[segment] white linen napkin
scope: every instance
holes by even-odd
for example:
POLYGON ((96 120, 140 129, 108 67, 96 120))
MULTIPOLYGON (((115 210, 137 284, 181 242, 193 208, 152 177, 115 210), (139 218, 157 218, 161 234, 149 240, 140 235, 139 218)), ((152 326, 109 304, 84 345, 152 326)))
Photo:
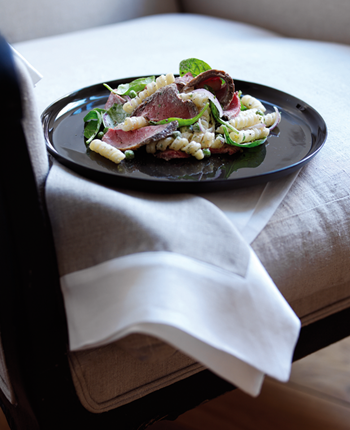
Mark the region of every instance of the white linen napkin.
POLYGON ((243 277, 230 272, 175 253, 159 252, 142 253, 114 259, 93 267, 64 276, 61 284, 65 298, 68 317, 71 349, 76 350, 104 345, 131 333, 151 334, 185 352, 225 379, 252 395, 258 395, 265 373, 284 382, 289 378, 291 356, 299 330, 299 321, 263 269, 255 254, 251 251, 247 275, 243 277))
POLYGON ((276 181, 269 182, 266 184, 261 184, 254 187, 236 189, 227 191, 201 194, 202 197, 210 201, 222 210, 222 211, 233 224, 248 243, 251 244, 263 229, 282 201, 301 170, 297 171, 276 181))
POLYGON ((10 45, 9 45, 15 58, 19 59, 25 66, 29 74, 34 86, 40 81, 43 77, 27 60, 14 48, 10 45))

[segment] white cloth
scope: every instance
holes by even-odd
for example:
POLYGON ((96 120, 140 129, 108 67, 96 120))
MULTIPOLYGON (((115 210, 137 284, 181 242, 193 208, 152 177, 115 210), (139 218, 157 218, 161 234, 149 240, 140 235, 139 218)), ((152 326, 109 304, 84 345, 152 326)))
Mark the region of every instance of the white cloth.
POLYGON ((282 381, 287 381, 289 377, 291 357, 300 327, 299 321, 261 265, 255 254, 251 251, 248 273, 245 278, 191 258, 172 253, 160 252, 140 253, 111 260, 96 266, 64 276, 61 283, 65 298, 71 349, 77 350, 93 346, 101 346, 134 332, 150 334, 160 338, 191 356, 225 379, 252 395, 259 394, 264 373, 282 381))
POLYGON ((20 54, 17 50, 10 45, 11 48, 13 53, 14 57, 19 59, 25 66, 29 74, 34 86, 41 80, 43 76, 20 54))
POLYGON ((212 202, 221 210, 237 229, 246 241, 251 244, 258 235, 263 229, 284 198, 299 173, 299 169, 298 171, 276 181, 271 182, 253 187, 248 190, 244 188, 221 192, 201 194, 201 196, 212 202))

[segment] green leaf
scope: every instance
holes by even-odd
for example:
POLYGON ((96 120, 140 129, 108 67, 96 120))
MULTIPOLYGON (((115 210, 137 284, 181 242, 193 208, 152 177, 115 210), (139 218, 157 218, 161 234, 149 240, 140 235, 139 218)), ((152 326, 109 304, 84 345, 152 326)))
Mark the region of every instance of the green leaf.
MULTIPOLYGON (((155 81, 155 76, 150 76, 152 77, 147 77, 139 78, 129 83, 124 84, 120 84, 116 90, 111 90, 117 94, 122 95, 129 95, 131 91, 135 91, 137 93, 143 90, 146 86, 148 84, 155 81)), ((110 86, 109 88, 105 85, 110 90, 110 86)))
POLYGON ((106 115, 104 115, 103 120, 104 126, 110 128, 112 128, 121 123, 124 122, 125 118, 129 116, 131 116, 125 112, 122 104, 118 104, 116 103, 110 108, 106 111, 106 115))
POLYGON ((189 126, 197 122, 198 120, 204 113, 209 106, 209 103, 207 103, 202 110, 198 115, 194 117, 189 119, 175 118, 170 118, 158 121, 159 122, 151 121, 150 122, 151 125, 156 125, 167 124, 171 122, 176 121, 178 122, 178 127, 187 126, 189 126))
POLYGON ((266 154, 266 147, 263 145, 251 148, 246 148, 246 150, 241 152, 238 156, 235 157, 233 161, 229 163, 225 163, 224 170, 224 174, 225 178, 229 178, 233 172, 243 168, 253 168, 257 167, 264 161, 266 154))
POLYGON ((232 125, 225 121, 220 118, 220 115, 218 110, 214 103, 210 100, 209 99, 211 110, 211 111, 216 122, 230 129, 231 131, 237 133, 235 134, 239 134, 238 130, 232 126, 232 125))
POLYGON ((97 120, 98 118, 98 113, 94 110, 92 110, 83 118, 84 122, 87 122, 91 120, 97 120))
POLYGON ((116 90, 115 90, 108 85, 109 84, 104 83, 103 85, 111 92, 115 94, 117 94, 116 90))
MULTIPOLYGON (((248 109, 245 105, 243 105, 242 101, 240 100, 241 111, 249 110, 248 109)), ((240 89, 238 92, 238 97, 241 99, 242 97, 242 92, 240 89)))
POLYGON ((243 148, 252 148, 263 144, 266 142, 267 138, 257 140, 243 144, 240 144, 233 141, 230 137, 226 126, 224 125, 223 127, 226 140, 226 143, 232 146, 235 146, 243 148))
POLYGON ((105 110, 97 108, 91 111, 84 117, 84 121, 86 124, 84 130, 84 136, 87 140, 85 145, 89 145, 94 138, 98 133, 100 129, 102 122, 103 117, 101 112, 105 110))
POLYGON ((189 59, 183 60, 180 62, 179 69, 180 76, 184 76, 185 74, 190 72, 194 78, 195 77, 205 71, 213 69, 208 65, 208 64, 201 60, 195 58, 191 58, 189 59))

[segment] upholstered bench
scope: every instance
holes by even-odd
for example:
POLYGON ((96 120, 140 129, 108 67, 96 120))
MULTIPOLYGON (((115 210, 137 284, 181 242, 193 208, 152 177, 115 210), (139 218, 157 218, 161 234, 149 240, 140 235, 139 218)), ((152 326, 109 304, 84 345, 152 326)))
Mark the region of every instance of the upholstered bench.
MULTIPOLYGON (((349 308, 350 302, 350 274, 348 262, 350 247, 350 152, 348 146, 350 127, 346 114, 350 90, 348 71, 350 67, 350 33, 345 18, 350 11, 345 1, 338 1, 338 8, 323 1, 294 2, 248 1, 243 3, 196 1, 170 2, 129 2, 126 11, 120 3, 106 0, 104 7, 99 3, 99 13, 92 2, 69 4, 70 14, 66 13, 63 2, 52 7, 52 12, 42 5, 41 22, 33 16, 15 29, 13 25, 20 1, 6 5, 6 12, 0 19, 0 30, 17 51, 43 75, 43 79, 25 94, 33 95, 39 113, 59 98, 78 89, 97 83, 127 77, 176 72, 180 61, 193 56, 205 60, 213 67, 228 71, 234 79, 259 83, 293 95, 317 110, 326 122, 328 134, 325 146, 298 174, 281 203, 261 231, 250 244, 273 281, 305 327, 349 308), (47 20, 51 12, 57 19, 47 20)), ((119 340, 97 347, 67 352, 72 379, 81 404, 90 412, 101 413, 120 407, 203 371, 206 367, 177 348, 148 334, 132 334, 119 340)), ((1 388, 10 403, 16 403, 16 394, 3 366, 1 388)), ((212 196, 203 194, 202 198, 212 200, 212 196)))

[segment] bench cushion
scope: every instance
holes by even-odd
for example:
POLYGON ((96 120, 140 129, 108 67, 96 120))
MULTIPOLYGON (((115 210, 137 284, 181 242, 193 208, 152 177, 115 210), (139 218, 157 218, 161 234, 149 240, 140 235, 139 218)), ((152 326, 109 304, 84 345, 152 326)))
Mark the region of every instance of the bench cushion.
POLYGON ((278 1, 272 0, 248 0, 242 1, 220 0, 214 2, 210 0, 186 0, 182 2, 185 11, 189 13, 199 13, 215 17, 219 17, 233 20, 265 28, 278 33, 289 37, 327 41, 350 44, 350 29, 348 25, 348 19, 350 15, 350 3, 346 0, 334 0, 331 2, 327 0, 292 0, 294 1, 282 0, 278 1))
POLYGON ((99 348, 94 348, 82 351, 71 352, 69 356, 70 366, 74 383, 82 403, 89 411, 97 413, 107 411, 138 399, 154 391, 190 376, 204 369, 202 365, 196 362, 186 355, 161 341, 151 336, 146 335, 132 334, 116 342, 99 348))

